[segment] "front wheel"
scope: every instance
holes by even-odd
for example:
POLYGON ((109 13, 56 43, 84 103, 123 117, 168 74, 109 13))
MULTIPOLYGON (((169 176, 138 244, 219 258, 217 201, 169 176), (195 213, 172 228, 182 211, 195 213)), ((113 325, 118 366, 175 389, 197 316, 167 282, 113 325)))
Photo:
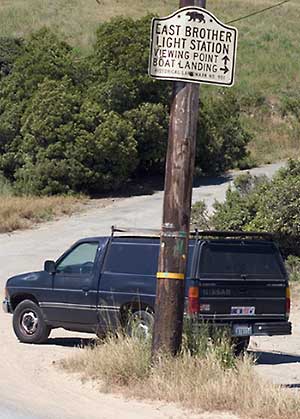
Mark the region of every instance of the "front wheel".
POLYGON ((41 310, 37 304, 30 300, 25 300, 18 304, 18 305, 14 311, 13 316, 13 327, 14 331, 20 342, 27 343, 42 343, 46 341, 50 333, 51 329, 45 322, 41 310))
POLYGON ((127 321, 126 328, 126 333, 130 336, 135 338, 144 339, 149 339, 152 335, 154 321, 154 317, 152 313, 144 310, 140 310, 135 312, 130 315, 127 321))

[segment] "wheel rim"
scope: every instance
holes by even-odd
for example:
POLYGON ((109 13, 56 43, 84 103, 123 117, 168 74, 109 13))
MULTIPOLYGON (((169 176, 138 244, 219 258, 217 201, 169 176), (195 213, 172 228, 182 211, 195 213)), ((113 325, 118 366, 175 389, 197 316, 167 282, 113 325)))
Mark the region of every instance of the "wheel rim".
POLYGON ((38 327, 38 318, 35 312, 31 311, 28 311, 24 312, 21 318, 21 326, 26 335, 33 335, 36 331, 38 327))
POLYGON ((152 334, 153 325, 152 325, 137 316, 132 319, 131 326, 131 336, 135 338, 142 339, 144 340, 149 338, 152 334))

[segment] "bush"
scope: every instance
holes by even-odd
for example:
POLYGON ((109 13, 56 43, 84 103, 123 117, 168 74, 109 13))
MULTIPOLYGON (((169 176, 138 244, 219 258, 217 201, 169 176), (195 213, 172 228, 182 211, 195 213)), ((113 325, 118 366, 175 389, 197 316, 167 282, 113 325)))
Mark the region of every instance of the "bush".
POLYGON ((89 193, 94 193, 113 190, 118 188, 127 181, 136 168, 138 161, 137 144, 134 135, 135 132, 131 124, 122 117, 116 113, 112 112, 102 115, 102 123, 98 126, 93 134, 84 134, 76 138, 74 144, 69 147, 67 152, 67 156, 70 161, 74 162, 71 168, 71 182, 74 186, 75 190, 85 191, 89 193))
POLYGON ((136 84, 129 74, 123 71, 115 71, 117 72, 112 72, 106 81, 92 85, 89 92, 88 97, 98 103, 104 110, 122 113, 128 110, 136 107, 139 103, 139 92, 136 84))
POLYGON ((97 83, 101 82, 106 83, 111 77, 120 73, 126 74, 128 79, 137 87, 139 94, 139 103, 147 102, 169 104, 170 83, 163 81, 163 82, 152 79, 148 76, 149 42, 149 33, 151 20, 151 16, 149 15, 137 20, 117 17, 112 19, 108 22, 102 23, 97 30, 94 51, 91 58, 93 65, 94 76, 97 83))
MULTIPOLYGON (((213 227, 218 230, 270 231, 276 234, 283 250, 286 255, 291 254, 300 255, 299 241, 300 231, 300 161, 290 161, 285 168, 279 170, 272 180, 269 180, 265 177, 254 177, 250 175, 243 175, 235 179, 234 184, 234 189, 229 188, 226 194, 226 200, 222 203, 218 202, 214 205, 215 210, 209 221, 213 227)), ((201 215, 198 220, 201 224, 201 215)))
MULTIPOLYGON (((0 170, 9 181, 16 181, 17 190, 28 193, 46 194, 78 192, 96 193, 116 189, 134 174, 154 174, 163 172, 167 145, 170 83, 152 79, 147 75, 150 15, 135 21, 129 18, 116 18, 99 26, 93 53, 82 61, 77 59, 72 48, 47 29, 43 29, 33 34, 30 38, 19 45, 17 41, 0 42, 0 54, 3 49, 6 76, 0 79, 0 170)), ((241 127, 238 102, 232 94, 224 93, 201 104, 196 164, 200 173, 218 173, 240 164, 249 165, 246 147, 250 137, 241 127)))
POLYGON ((12 180, 16 172, 23 164, 23 157, 19 151, 22 141, 21 130, 22 124, 21 119, 24 123, 24 114, 29 103, 41 84, 47 79, 59 81, 67 77, 74 84, 78 84, 82 85, 84 80, 81 68, 73 62, 71 48, 65 43, 61 41, 52 33, 46 29, 42 29, 31 36, 29 40, 25 42, 22 51, 15 60, 13 68, 8 76, 3 78, 0 83, 0 170, 2 170, 5 176, 12 180))
POLYGON ((147 16, 137 20, 130 18, 117 17, 112 19, 108 22, 102 23, 99 27, 96 33, 96 41, 94 46, 93 61, 98 73, 105 81, 112 72, 120 71, 125 71, 136 76, 146 75, 148 66, 149 32, 150 24, 151 20, 151 16, 147 16))
POLYGON ((287 270, 289 274, 289 277, 291 281, 300 281, 300 258, 296 256, 290 255, 289 255, 286 260, 286 264, 287 270))
POLYGON ((24 163, 16 172, 16 186, 19 192, 37 194, 52 194, 84 191, 91 193, 100 192, 117 188, 129 177, 136 167, 137 161, 137 149, 134 137, 134 131, 130 123, 116 113, 104 113, 95 104, 86 102, 81 104, 82 99, 79 91, 73 86, 71 81, 66 78, 60 81, 47 80, 42 83, 27 108, 22 119, 23 125, 21 132, 23 138, 20 150, 24 163))
POLYGON ((191 213, 191 225, 199 230, 208 230, 211 228, 210 219, 205 202, 203 201, 198 201, 192 206, 191 213))
POLYGON ((23 46, 23 40, 16 38, 0 37, 0 79, 6 76, 11 72, 13 65, 16 60, 24 51, 23 46))
POLYGON ((139 170, 145 172, 157 173, 163 171, 167 147, 168 139, 168 130, 169 118, 167 108, 161 104, 144 103, 137 108, 127 112, 124 115, 132 124, 135 129, 135 137, 138 146, 139 164, 139 170))
POLYGON ((216 411, 234 413, 240 417, 282 419, 280 418, 298 419, 300 406, 299 398, 280 386, 265 382, 256 372, 253 367, 253 360, 247 356, 233 360, 232 354, 229 353, 230 347, 220 340, 214 345, 204 336, 198 335, 199 339, 207 342, 196 342, 197 351, 193 354, 189 351, 184 351, 175 357, 161 356, 158 365, 150 365, 151 349, 149 343, 137 339, 120 336, 119 338, 111 337, 97 345, 83 349, 76 355, 59 364, 68 371, 80 373, 84 380, 92 380, 101 385, 100 390, 111 390, 124 393, 132 397, 177 403, 183 407, 202 413, 206 410, 212 412, 212 417, 216 417, 216 411))
POLYGON ((224 172, 230 168, 237 167, 240 161, 244 160, 248 155, 246 147, 251 139, 250 134, 242 127, 240 119, 240 107, 236 97, 230 92, 223 92, 219 95, 211 98, 201 104, 199 117, 197 137, 196 167, 200 168, 203 173, 210 174, 216 174, 224 172))

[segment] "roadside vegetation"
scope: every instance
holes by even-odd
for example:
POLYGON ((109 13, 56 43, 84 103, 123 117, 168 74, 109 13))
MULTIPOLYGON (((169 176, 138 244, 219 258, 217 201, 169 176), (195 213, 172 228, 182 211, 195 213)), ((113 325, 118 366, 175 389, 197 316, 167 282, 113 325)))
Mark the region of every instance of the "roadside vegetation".
POLYGON ((174 402, 186 408, 200 412, 205 411, 228 411, 245 418, 278 419, 286 418, 293 419, 300 419, 300 402, 298 397, 289 391, 266 382, 259 377, 253 369, 254 359, 250 356, 234 358, 229 342, 225 336, 220 336, 213 344, 205 332, 199 335, 190 342, 189 337, 185 334, 182 352, 175 358, 162 356, 156 366, 151 366, 150 357, 150 342, 123 336, 109 337, 93 346, 81 350, 79 354, 67 360, 62 361, 62 366, 69 371, 81 373, 83 380, 93 380, 97 382, 100 390, 120 392, 128 397, 174 402))
MULTIPOLYGON (((77 57, 70 45, 45 28, 33 34, 25 41, 6 39, 0 39, 3 57, 2 76, 0 83, 0 171, 22 193, 38 195, 50 195, 64 193, 76 193, 97 194, 116 190, 130 179, 163 173, 168 131, 168 121, 171 87, 170 83, 153 80, 147 74, 150 15, 137 20, 116 18, 99 26, 91 54, 87 57, 77 57)), ((246 148, 252 136, 241 125, 241 110, 237 97, 230 91, 221 92, 203 101, 199 114, 196 163, 199 172, 216 174, 233 167, 250 164, 246 148)))
POLYGON ((28 228, 35 224, 51 220, 66 215, 70 215, 82 208, 82 202, 83 200, 77 197, 60 196, 52 197, 26 197, 0 196, 0 233, 5 233, 28 228))
MULTIPOLYGON (((242 126, 251 134, 252 139, 248 146, 255 163, 266 163, 299 155, 299 118, 295 113, 295 105, 299 110, 299 85, 300 63, 299 58, 300 46, 296 36, 300 14, 300 5, 298 0, 291 0, 289 3, 265 13, 233 23, 239 30, 239 40, 237 60, 237 70, 235 87, 230 89, 237 98, 241 109, 242 126)), ((30 35, 44 27, 49 28, 62 39, 72 46, 72 56, 82 63, 86 72, 90 65, 88 58, 94 51, 94 46, 98 39, 97 30, 100 24, 120 15, 139 19, 148 13, 156 13, 164 17, 179 6, 175 0, 154 1, 150 4, 144 1, 107 0, 74 0, 70 1, 54 0, 50 3, 44 0, 26 0, 3 1, 0 7, 0 37, 29 39, 30 35)), ((275 4, 277 0, 256 0, 254 4, 251 0, 208 1, 207 8, 225 22, 275 4)), ((201 97, 218 95, 223 90, 216 87, 201 86, 201 97)), ((142 49, 147 56, 149 38, 149 26, 147 26, 145 42, 142 49)), ((137 61, 140 61, 140 51, 136 49, 137 61)), ((141 33, 130 39, 140 39, 141 33)), ((120 52, 115 48, 116 54, 120 52)))
POLYGON ((271 180, 264 176, 252 176, 248 172, 237 177, 227 191, 225 202, 215 202, 213 214, 209 214, 203 201, 194 204, 192 211, 192 225, 200 229, 212 229, 230 231, 262 231, 273 232, 286 259, 288 269, 292 280, 300 280, 300 250, 299 246, 300 228, 300 160, 290 160, 286 167, 279 170, 271 180))
POLYGON ((46 221, 50 221, 58 217, 71 214, 81 209, 86 201, 85 197, 79 196, 59 196, 45 197, 23 196, 16 196, 13 188, 4 178, 0 176, 0 233, 8 233, 16 230, 28 228, 35 224, 46 221))
MULTIPOLYGON (((61 1, 29 0, 25 3, 18 0, 2 2, 0 8, 0 130, 0 187, 4 192, 12 187, 14 196, 42 196, 83 193, 89 195, 112 193, 129 181, 163 173, 167 138, 171 83, 151 80, 147 74, 150 20, 153 13, 164 15, 178 7, 176 1, 151 2, 151 11, 147 2, 113 0, 61 1)), ((201 108, 199 114, 196 161, 196 174, 218 174, 235 167, 245 168, 299 154, 300 110, 300 92, 297 86, 300 72, 299 45, 294 37, 300 16, 300 5, 296 0, 292 0, 283 6, 258 16, 237 22, 239 33, 238 63, 235 87, 231 90, 201 85, 201 108)), ((209 9, 225 22, 253 11, 253 1, 231 0, 227 3, 218 0, 208 5, 209 9)), ((275 0, 256 0, 255 9, 273 5, 275 0)))

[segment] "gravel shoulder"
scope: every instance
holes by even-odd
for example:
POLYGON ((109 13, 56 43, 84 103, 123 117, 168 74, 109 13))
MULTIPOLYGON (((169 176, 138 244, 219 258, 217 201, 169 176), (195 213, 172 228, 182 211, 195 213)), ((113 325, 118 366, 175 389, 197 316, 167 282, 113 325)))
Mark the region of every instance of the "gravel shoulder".
MULTIPOLYGON (((0 312, 0 355, 1 360, 0 391, 0 417, 32 419, 56 418, 73 419, 98 418, 113 419, 122 413, 124 419, 146 418, 157 419, 197 418, 208 419, 235 419, 232 415, 216 413, 193 415, 170 404, 137 402, 108 394, 99 393, 92 383, 82 383, 78 377, 65 373, 56 366, 57 360, 74 355, 91 335, 68 332, 60 329, 54 331, 46 345, 26 345, 18 343, 13 333, 10 316, 0 312), (14 412, 10 416, 5 412, 14 412)), ((90 208, 86 212, 53 222, 40 225, 35 229, 0 235, 0 286, 4 287, 5 281, 9 276, 23 272, 42 269, 44 259, 55 259, 78 238, 99 235, 108 235, 111 225, 160 228, 163 192, 156 192, 151 195, 139 196, 112 201, 104 208, 90 208)), ((251 345, 256 354, 261 353, 256 369, 264 377, 283 384, 300 384, 300 362, 299 307, 298 303, 293 305, 294 334, 290 337, 266 338, 254 339, 251 345)), ((206 179, 194 189, 193 200, 205 199, 210 210, 215 199, 224 200, 226 190, 236 173, 232 173, 226 178, 206 179)), ((253 170, 255 174, 263 173, 271 176, 280 165, 271 165, 267 167, 253 170)))
POLYGON ((253 351, 257 361, 255 368, 258 373, 263 377, 275 383, 294 389, 300 389, 300 285, 292 285, 292 299, 291 318, 293 329, 291 336, 281 336, 268 338, 264 337, 260 337, 252 338, 250 347, 253 351))

